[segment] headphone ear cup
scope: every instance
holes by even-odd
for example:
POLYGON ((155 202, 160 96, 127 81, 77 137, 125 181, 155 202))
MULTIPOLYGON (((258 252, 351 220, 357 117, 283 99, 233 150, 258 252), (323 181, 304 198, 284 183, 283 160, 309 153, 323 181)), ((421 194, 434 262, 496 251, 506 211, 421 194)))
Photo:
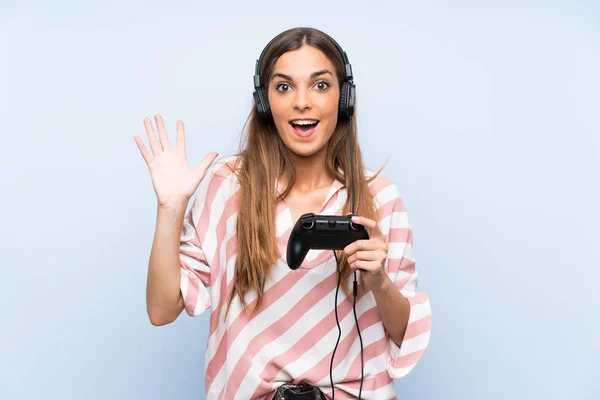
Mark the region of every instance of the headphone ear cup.
POLYGON ((350 119, 351 119, 354 113, 355 105, 355 98, 356 88, 354 83, 350 83, 348 86, 348 94, 346 98, 347 103, 346 106, 346 112, 349 120, 350 119))
POLYGON ((345 119, 351 119, 354 110, 355 98, 355 86, 353 83, 343 82, 340 92, 339 113, 340 118, 345 119))
POLYGON ((339 112, 340 118, 345 119, 351 119, 354 112, 354 105, 356 98, 356 87, 353 83, 343 82, 340 91, 340 108, 339 112))
POLYGON ((264 109, 265 118, 271 118, 271 110, 270 105, 267 98, 267 94, 265 89, 261 87, 260 90, 261 95, 264 109))
POLYGON ((263 119, 267 120, 271 118, 271 113, 270 106, 268 102, 264 88, 260 87, 255 90, 253 94, 257 110, 258 115, 263 119))
POLYGON ((348 85, 345 81, 341 87, 340 91, 339 110, 339 118, 342 119, 347 119, 347 109, 348 89, 348 85))
POLYGON ((356 87, 354 83, 344 82, 340 91, 340 108, 339 112, 340 118, 345 119, 351 119, 354 112, 354 104, 356 100, 356 87))

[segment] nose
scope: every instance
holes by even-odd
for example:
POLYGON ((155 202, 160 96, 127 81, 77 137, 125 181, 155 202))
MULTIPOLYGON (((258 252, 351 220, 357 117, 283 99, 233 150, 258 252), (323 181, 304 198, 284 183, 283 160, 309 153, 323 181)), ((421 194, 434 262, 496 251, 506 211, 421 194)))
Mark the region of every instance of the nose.
POLYGON ((311 108, 312 104, 309 91, 305 89, 299 89, 296 91, 296 95, 294 99, 294 108, 300 111, 303 111, 311 108))

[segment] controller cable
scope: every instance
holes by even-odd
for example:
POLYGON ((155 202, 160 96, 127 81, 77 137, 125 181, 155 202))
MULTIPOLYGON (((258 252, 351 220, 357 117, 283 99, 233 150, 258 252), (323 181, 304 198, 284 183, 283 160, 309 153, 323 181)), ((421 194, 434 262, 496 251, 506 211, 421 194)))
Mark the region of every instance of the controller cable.
MULTIPOLYGON (((330 365, 330 379, 332 394, 332 400, 334 400, 335 396, 332 374, 334 357, 341 337, 341 328, 339 322, 337 307, 337 302, 340 283, 340 270, 337 255, 335 250, 332 250, 336 261, 337 279, 337 284, 335 296, 335 314, 338 331, 338 336, 332 355, 330 365)), ((358 291, 357 280, 357 274, 355 269, 354 274, 353 289, 353 311, 361 347, 361 377, 358 400, 361 400, 364 372, 363 343, 356 312, 356 299, 358 291)), ((355 207, 354 179, 353 158, 353 150, 352 143, 350 140, 350 145, 351 181, 352 185, 351 190, 351 205, 352 215, 354 215, 355 207)))

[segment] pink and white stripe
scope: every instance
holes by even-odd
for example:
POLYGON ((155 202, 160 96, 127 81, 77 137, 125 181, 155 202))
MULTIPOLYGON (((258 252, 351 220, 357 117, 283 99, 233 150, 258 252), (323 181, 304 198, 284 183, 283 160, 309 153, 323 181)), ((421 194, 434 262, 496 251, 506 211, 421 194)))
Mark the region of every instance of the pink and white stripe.
MULTIPOLYGON (((272 276, 266 281, 262 307, 253 315, 242 312, 239 300, 234 300, 225 319, 225 300, 232 286, 236 254, 237 208, 241 197, 235 175, 224 164, 236 162, 235 157, 228 157, 213 164, 198 188, 193 204, 185 218, 180 243, 181 287, 187 314, 194 317, 211 307, 210 329, 205 358, 206 399, 271 399, 277 387, 286 382, 308 382, 319 387, 330 399, 330 359, 338 334, 334 311, 335 292, 337 280, 335 259, 331 250, 311 250, 299 270, 293 271, 288 268, 285 257, 287 241, 294 223, 284 200, 277 205, 276 234, 281 257, 272 268, 272 276)), ((356 307, 364 348, 365 374, 362 393, 362 399, 396 399, 392 380, 407 375, 422 356, 429 342, 431 323, 431 311, 427 293, 416 292, 418 278, 412 248, 412 234, 403 202, 395 186, 380 175, 370 186, 377 206, 380 227, 388 242, 387 273, 398 289, 410 301, 411 309, 408 327, 401 348, 387 336, 371 292, 359 294, 356 307)), ((337 400, 357 398, 360 382, 360 345, 352 308, 352 298, 346 298, 341 289, 338 298, 338 313, 342 334, 333 365, 333 377, 337 400)), ((345 185, 335 180, 319 214, 340 215, 348 195, 345 185)), ((249 291, 245 299, 251 306, 255 303, 256 293, 249 291)))

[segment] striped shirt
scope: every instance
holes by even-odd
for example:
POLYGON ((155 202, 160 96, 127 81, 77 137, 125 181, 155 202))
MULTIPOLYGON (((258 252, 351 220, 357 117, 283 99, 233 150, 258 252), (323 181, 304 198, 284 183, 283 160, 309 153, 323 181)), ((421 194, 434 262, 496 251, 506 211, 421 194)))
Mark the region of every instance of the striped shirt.
MULTIPOLYGON (((236 256, 236 236, 237 210, 241 193, 236 176, 225 166, 226 162, 235 163, 235 156, 230 156, 213 163, 198 187, 195 198, 184 219, 180 245, 181 290, 187 314, 194 317, 211 307, 209 334, 205 357, 205 382, 207 399, 271 399, 279 386, 287 382, 306 382, 318 387, 331 399, 330 362, 338 334, 334 308, 337 281, 336 262, 332 250, 310 250, 300 268, 291 271, 286 262, 287 241, 295 222, 285 201, 277 203, 276 232, 280 257, 272 269, 272 276, 265 281, 263 303, 256 314, 242 313, 239 299, 235 298, 225 319, 226 299, 232 286, 236 256)), ((397 346, 386 333, 372 292, 360 293, 356 300, 356 311, 364 348, 364 373, 362 399, 396 399, 393 380, 405 376, 418 362, 430 341, 431 311, 427 294, 416 291, 418 276, 412 251, 412 234, 403 202, 396 187, 381 175, 369 185, 376 204, 380 228, 389 245, 385 269, 390 279, 411 304, 409 322, 401 347, 397 346)), ((360 344, 353 312, 353 299, 339 289, 337 305, 342 334, 333 363, 333 378, 336 400, 358 398, 361 374, 360 344)), ((349 193, 344 184, 334 181, 319 214, 340 215, 349 193)), ((256 298, 255 290, 249 290, 246 295, 247 304, 253 305, 256 298)), ((352 287, 353 277, 352 273, 347 284, 352 287)), ((368 177, 372 171, 365 170, 368 177)))

